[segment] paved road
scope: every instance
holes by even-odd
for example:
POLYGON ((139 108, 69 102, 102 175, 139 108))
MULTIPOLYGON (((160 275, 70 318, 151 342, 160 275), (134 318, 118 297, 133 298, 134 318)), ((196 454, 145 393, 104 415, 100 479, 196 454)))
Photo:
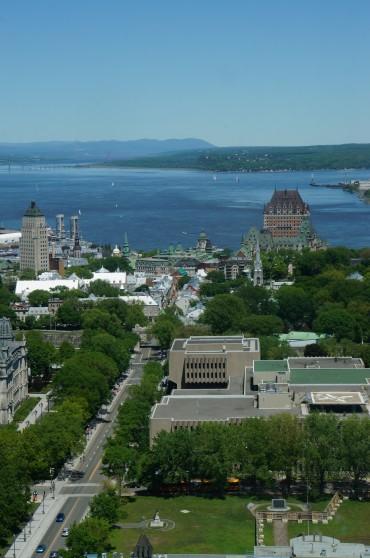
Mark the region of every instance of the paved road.
MULTIPOLYGON (((135 356, 131 363, 132 372, 114 401, 109 416, 110 422, 99 422, 96 427, 96 431, 92 434, 92 439, 85 452, 83 459, 76 468, 83 471, 83 475, 77 482, 65 481, 59 486, 54 505, 51 505, 45 515, 45 521, 52 521, 43 537, 40 528, 40 538, 36 542, 32 539, 32 547, 17 554, 17 558, 26 558, 33 555, 37 545, 41 543, 46 545, 47 549, 46 557, 51 550, 56 550, 65 546, 66 540, 61 537, 62 529, 80 521, 88 511, 89 503, 93 496, 102 490, 102 482, 104 478, 100 470, 103 450, 106 440, 112 433, 119 408, 121 404, 128 396, 128 386, 140 383, 143 366, 150 356, 150 349, 142 349, 142 353, 135 356), (57 512, 63 512, 66 520, 62 523, 55 523, 55 517, 57 512)), ((43 494, 43 486, 38 489, 39 494, 43 494)))

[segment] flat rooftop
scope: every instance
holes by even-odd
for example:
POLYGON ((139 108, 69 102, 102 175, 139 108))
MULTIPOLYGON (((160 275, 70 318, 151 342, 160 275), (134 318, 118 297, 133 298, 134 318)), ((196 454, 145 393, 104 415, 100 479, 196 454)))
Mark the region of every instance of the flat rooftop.
POLYGON ((338 369, 343 368, 341 369, 363 368, 364 366, 362 359, 358 358, 348 357, 319 357, 315 358, 309 357, 290 357, 288 359, 289 369, 308 368, 322 368, 327 369, 331 368, 338 369))
POLYGON ((254 372, 269 372, 286 373, 288 370, 288 365, 286 360, 261 360, 257 361, 254 361, 254 372))
MULTIPOLYGON (((259 409, 254 406, 255 396, 227 396, 203 395, 198 394, 194 397, 188 396, 165 396, 153 409, 151 419, 171 419, 176 422, 223 421, 237 419, 246 419, 249 417, 268 416, 281 413, 281 409, 259 409)), ((283 411, 298 414, 299 414, 299 407, 283 411)))
POLYGON ((175 339, 170 350, 179 351, 186 351, 190 353, 195 352, 206 352, 235 351, 259 351, 259 340, 256 338, 247 338, 243 336, 193 336, 186 339, 175 339))
POLYGON ((319 368, 315 369, 311 368, 302 368, 300 369, 291 369, 289 383, 292 385, 369 385, 370 381, 370 369, 364 368, 351 369, 337 368, 319 368))
POLYGON ((311 392, 310 397, 312 405, 322 405, 326 406, 339 405, 343 406, 350 405, 364 405, 366 402, 361 392, 353 392, 347 391, 345 392, 311 392))

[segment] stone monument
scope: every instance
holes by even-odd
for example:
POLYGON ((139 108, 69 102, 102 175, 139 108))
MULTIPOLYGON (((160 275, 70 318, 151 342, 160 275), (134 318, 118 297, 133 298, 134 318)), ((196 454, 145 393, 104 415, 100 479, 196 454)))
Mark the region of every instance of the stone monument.
POLYGON ((150 527, 153 528, 162 528, 164 527, 164 523, 160 518, 159 513, 157 510, 153 518, 150 523, 150 527))

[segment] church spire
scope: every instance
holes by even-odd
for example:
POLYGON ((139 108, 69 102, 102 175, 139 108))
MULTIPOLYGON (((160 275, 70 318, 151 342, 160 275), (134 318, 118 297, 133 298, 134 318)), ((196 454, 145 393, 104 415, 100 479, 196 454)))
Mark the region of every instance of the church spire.
POLYGON ((254 286, 262 286, 263 284, 263 268, 261 259, 260 252, 259 240, 257 238, 256 243, 255 254, 254 265, 253 282, 254 286))

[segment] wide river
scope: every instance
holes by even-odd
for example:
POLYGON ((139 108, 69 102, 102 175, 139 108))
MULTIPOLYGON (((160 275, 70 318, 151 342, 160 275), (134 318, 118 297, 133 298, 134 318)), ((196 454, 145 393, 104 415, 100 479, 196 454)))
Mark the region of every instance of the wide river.
MULTIPOLYGON (((338 189, 315 188, 310 186, 311 172, 252 173, 235 175, 231 173, 217 174, 196 171, 54 168, 14 168, 0 167, 0 226, 19 228, 23 212, 31 200, 35 200, 46 216, 48 223, 54 227, 56 213, 64 213, 67 225, 69 215, 80 213, 82 237, 98 243, 122 244, 124 232, 128 233, 130 245, 138 249, 165 248, 171 243, 180 243, 184 246, 193 246, 200 230, 204 229, 215 245, 234 248, 239 246, 242 234, 252 226, 261 227, 263 206, 270 198, 275 188, 298 188, 304 200, 310 204, 313 224, 319 235, 332 245, 345 245, 353 247, 370 246, 370 206, 363 203, 356 196, 338 189)), ((315 181, 322 183, 332 183, 345 180, 346 176, 351 179, 369 179, 370 170, 347 172, 322 171, 315 173, 315 181)))

